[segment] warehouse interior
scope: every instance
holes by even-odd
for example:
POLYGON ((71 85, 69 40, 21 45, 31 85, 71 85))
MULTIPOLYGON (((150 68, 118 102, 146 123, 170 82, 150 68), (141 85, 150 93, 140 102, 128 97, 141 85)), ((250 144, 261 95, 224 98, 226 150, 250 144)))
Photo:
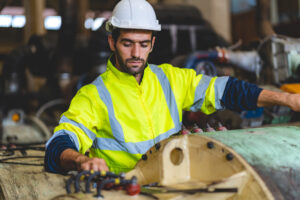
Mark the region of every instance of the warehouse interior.
MULTIPOLYGON (((73 97, 83 86, 93 82, 97 77, 105 72, 108 58, 112 55, 107 38, 109 34, 105 29, 105 23, 113 15, 112 11, 120 0, 1 0, 0 5, 0 175, 0 199, 95 199, 101 197, 105 199, 132 199, 133 194, 142 199, 300 199, 300 114, 286 106, 278 105, 237 112, 226 109, 207 115, 200 111, 196 112, 184 111, 182 118, 182 130, 176 134, 179 139, 168 139, 160 144, 162 149, 159 153, 156 145, 148 151, 132 173, 117 175, 107 173, 104 177, 98 172, 97 176, 91 172, 72 173, 61 175, 45 172, 44 167, 45 144, 53 134, 55 128, 59 123, 63 112, 67 110, 73 97), (92 181, 96 186, 90 191, 89 187, 79 186, 80 176, 86 186, 92 181), (127 185, 136 185, 138 181, 142 189, 128 189, 127 185), (169 154, 172 165, 167 162, 163 153, 169 154), (231 136, 230 140, 223 135, 227 132, 231 136), (202 140, 193 134, 204 136, 202 140), (207 152, 199 157, 200 151, 207 152), (108 182, 117 180, 122 183, 108 182), (226 156, 220 157, 219 153, 226 156)), ((147 62, 155 64, 169 63, 180 68, 194 69, 197 74, 203 74, 211 77, 229 76, 255 84, 262 88, 277 92, 300 93, 300 0, 146 0, 153 6, 162 31, 155 33, 155 44, 147 62)))

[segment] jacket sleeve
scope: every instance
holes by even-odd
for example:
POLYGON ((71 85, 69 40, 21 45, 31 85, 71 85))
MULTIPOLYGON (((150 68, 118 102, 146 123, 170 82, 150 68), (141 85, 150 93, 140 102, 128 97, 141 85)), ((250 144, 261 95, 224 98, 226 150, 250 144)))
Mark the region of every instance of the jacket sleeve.
POLYGON ((227 81, 228 81, 229 77, 212 77, 201 74, 197 75, 195 70, 191 69, 173 67, 170 65, 164 64, 162 66, 169 80, 177 102, 178 110, 193 111, 193 112, 200 111, 206 114, 211 114, 217 110, 225 108, 221 101, 227 81))
POLYGON ((222 77, 212 77, 200 74, 197 76, 194 70, 184 69, 181 70, 175 69, 176 74, 173 88, 177 88, 174 90, 176 93, 176 89, 180 91, 176 96, 183 96, 182 110, 197 112, 195 111, 201 111, 206 114, 212 114, 217 110, 221 110, 226 108, 235 111, 248 110, 252 110, 257 108, 257 100, 260 93, 262 89, 253 84, 234 78, 226 76, 222 77))
POLYGON ((83 155, 93 144, 97 131, 102 124, 101 120, 98 113, 100 109, 99 108, 98 101, 99 95, 95 86, 91 85, 87 85, 80 89, 76 95, 72 100, 70 106, 68 110, 62 114, 59 124, 54 130, 54 134, 48 141, 46 144, 45 169, 48 171, 59 173, 63 172, 59 165, 59 161, 60 155, 66 148, 71 148, 77 151, 83 155))
MULTIPOLYGON (((197 75, 195 71, 191 69, 184 69, 184 78, 185 85, 183 90, 180 94, 184 96, 182 109, 188 111, 196 112, 201 111, 206 114, 211 114, 218 110, 225 108, 221 101, 225 88, 227 82, 230 77, 212 77, 201 74, 197 75)), ((178 88, 180 87, 175 87, 178 88)))
POLYGON ((222 104, 228 109, 235 111, 249 110, 253 110, 257 108, 257 103, 258 97, 262 89, 253 84, 230 77, 227 82, 224 91, 222 98, 222 104))
POLYGON ((68 135, 62 135, 55 137, 47 146, 45 154, 44 163, 45 170, 49 172, 56 173, 65 173, 65 170, 62 169, 60 165, 60 156, 63 151, 67 149, 72 149, 77 150, 75 145, 72 141, 68 135))

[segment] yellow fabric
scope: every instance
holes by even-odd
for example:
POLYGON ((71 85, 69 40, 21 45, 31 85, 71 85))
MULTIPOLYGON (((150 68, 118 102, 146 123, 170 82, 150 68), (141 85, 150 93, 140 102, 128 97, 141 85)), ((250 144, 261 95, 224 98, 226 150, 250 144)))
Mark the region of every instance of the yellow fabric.
MULTIPOLYGON (((101 75, 103 81, 111 97, 115 116, 123 129, 125 142, 141 142, 151 140, 173 128, 175 126, 166 101, 164 92, 158 79, 155 73, 152 72, 149 66, 145 68, 144 75, 140 86, 134 77, 126 73, 121 72, 116 69, 109 60, 107 66, 107 71, 101 75)), ((107 107, 101 99, 95 85, 90 84, 80 89, 72 101, 68 110, 62 114, 71 120, 84 125, 88 129, 98 138, 114 138, 111 128, 107 107)), ((111 171, 116 173, 129 171, 134 167, 137 161, 141 158, 142 154, 133 154, 123 151, 103 150, 92 148, 93 140, 86 135, 83 130, 68 123, 60 123, 54 131, 63 130, 67 130, 75 133, 79 144, 79 152, 83 154, 90 148, 90 157, 100 157, 105 160, 111 171)), ((194 102, 195 92, 202 75, 197 76, 194 70, 188 69, 177 68, 167 64, 157 66, 162 69, 169 81, 176 100, 180 122, 182 121, 182 110, 188 110, 194 102)), ((201 109, 206 113, 211 113, 215 111, 214 104, 215 100, 214 93, 214 79, 212 79, 206 92, 206 97, 201 109)))
POLYGON ((202 112, 207 113, 205 114, 210 114, 216 111, 215 106, 215 95, 214 84, 216 80, 216 77, 214 77, 210 82, 208 89, 206 91, 205 96, 205 100, 201 108, 202 112))

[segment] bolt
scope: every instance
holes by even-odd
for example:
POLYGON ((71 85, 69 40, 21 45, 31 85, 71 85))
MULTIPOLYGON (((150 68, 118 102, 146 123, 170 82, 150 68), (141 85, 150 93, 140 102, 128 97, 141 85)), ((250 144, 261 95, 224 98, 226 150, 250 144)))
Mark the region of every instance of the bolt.
POLYGON ((233 160, 234 157, 232 153, 228 153, 226 156, 226 159, 229 161, 233 160))
POLYGON ((142 155, 142 160, 147 160, 148 158, 146 154, 142 155))
POLYGON ((161 146, 160 143, 159 143, 155 144, 156 151, 157 150, 159 150, 161 146))
POLYGON ((210 149, 213 149, 214 147, 214 143, 210 141, 210 142, 207 143, 207 147, 210 149))

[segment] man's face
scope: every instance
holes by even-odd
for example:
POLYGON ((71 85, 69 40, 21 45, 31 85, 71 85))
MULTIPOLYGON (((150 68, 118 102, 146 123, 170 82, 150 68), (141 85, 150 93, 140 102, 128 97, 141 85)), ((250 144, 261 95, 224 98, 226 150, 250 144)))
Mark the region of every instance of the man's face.
POLYGON ((136 30, 128 30, 120 29, 120 35, 115 42, 110 34, 109 38, 109 42, 111 50, 114 51, 116 58, 116 66, 119 70, 135 76, 142 75, 150 52, 151 52, 153 47, 155 38, 151 40, 152 36, 152 31, 136 30))

